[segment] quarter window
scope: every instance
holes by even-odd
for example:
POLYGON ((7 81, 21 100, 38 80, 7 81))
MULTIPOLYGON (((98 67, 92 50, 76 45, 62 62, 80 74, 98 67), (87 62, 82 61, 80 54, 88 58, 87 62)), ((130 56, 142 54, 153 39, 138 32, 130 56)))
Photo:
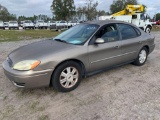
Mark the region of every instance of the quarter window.
POLYGON ((122 38, 122 40, 133 38, 137 37, 138 36, 137 33, 133 27, 129 25, 125 24, 118 24, 119 28, 122 38))

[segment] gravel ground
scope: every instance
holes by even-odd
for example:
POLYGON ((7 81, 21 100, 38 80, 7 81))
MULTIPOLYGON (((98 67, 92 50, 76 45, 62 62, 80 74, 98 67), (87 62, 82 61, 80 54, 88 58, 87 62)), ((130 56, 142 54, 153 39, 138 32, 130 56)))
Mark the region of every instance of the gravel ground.
MULTIPOLYGON (((73 91, 68 93, 59 93, 55 92, 52 88, 30 89, 24 89, 16 88, 5 76, 3 72, 2 67, 0 67, 0 120, 160 120, 160 50, 160 32, 154 32, 150 34, 155 36, 156 47, 153 53, 149 55, 148 60, 144 66, 138 67, 130 64, 111 70, 105 72, 82 80, 82 81, 79 87, 73 91)), ((10 52, 16 48, 39 40, 35 40, 31 41, 9 42, 4 43, 0 43, 0 66, 10 52)))

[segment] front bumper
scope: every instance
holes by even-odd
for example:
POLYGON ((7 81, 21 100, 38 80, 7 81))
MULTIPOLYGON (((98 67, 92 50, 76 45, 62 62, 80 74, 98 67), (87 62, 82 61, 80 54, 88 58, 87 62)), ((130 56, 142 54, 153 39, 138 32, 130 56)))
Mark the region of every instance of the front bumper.
POLYGON ((24 26, 24 28, 34 28, 36 26, 24 26))
POLYGON ((4 72, 7 77, 14 85, 18 87, 29 88, 35 88, 49 86, 51 77, 53 70, 51 69, 39 71, 32 71, 34 70, 26 71, 19 71, 12 69, 9 65, 8 61, 6 59, 3 63, 3 68, 4 72))
POLYGON ((7 26, 10 28, 19 28, 19 26, 7 26))

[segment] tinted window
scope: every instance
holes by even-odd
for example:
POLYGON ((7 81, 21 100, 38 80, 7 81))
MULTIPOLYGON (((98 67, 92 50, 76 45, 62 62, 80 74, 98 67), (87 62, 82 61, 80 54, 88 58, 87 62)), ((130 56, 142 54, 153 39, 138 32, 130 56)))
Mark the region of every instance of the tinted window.
POLYGON ((121 35, 123 40, 137 37, 138 36, 137 33, 132 26, 125 24, 118 24, 121 35))
POLYGON ((138 36, 142 35, 141 34, 141 32, 136 28, 134 28, 137 33, 138 36))
POLYGON ((119 40, 119 37, 116 25, 114 24, 110 24, 112 25, 107 25, 100 30, 98 34, 98 38, 102 38, 106 41, 104 42, 111 42, 119 40))

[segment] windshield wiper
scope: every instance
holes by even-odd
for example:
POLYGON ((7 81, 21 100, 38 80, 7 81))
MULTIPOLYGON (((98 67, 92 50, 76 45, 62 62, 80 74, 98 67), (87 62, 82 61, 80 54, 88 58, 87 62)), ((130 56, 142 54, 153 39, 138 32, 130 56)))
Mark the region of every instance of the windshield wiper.
POLYGON ((69 43, 65 41, 60 39, 53 39, 60 42, 69 43))

